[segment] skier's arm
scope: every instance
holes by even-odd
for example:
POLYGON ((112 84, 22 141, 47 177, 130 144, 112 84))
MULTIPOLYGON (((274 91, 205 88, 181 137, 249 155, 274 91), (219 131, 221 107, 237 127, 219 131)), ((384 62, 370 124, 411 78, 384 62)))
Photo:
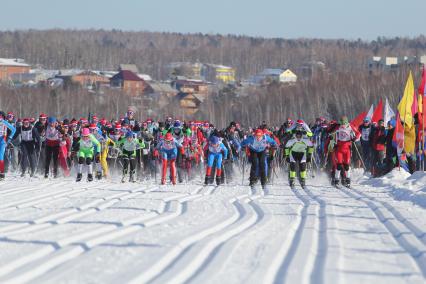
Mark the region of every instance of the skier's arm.
POLYGON ((96 150, 98 154, 101 152, 101 146, 100 142, 96 139, 94 135, 90 134, 92 135, 89 136, 91 140, 96 146, 96 150))
POLYGON ((222 142, 220 145, 223 152, 224 153, 223 156, 225 159, 228 157, 228 150, 226 146, 225 148, 225 146, 222 142))
POLYGON ((5 120, 3 120, 3 122, 6 126, 11 132, 10 136, 7 141, 9 143, 11 142, 15 134, 16 130, 16 128, 8 122, 5 120))

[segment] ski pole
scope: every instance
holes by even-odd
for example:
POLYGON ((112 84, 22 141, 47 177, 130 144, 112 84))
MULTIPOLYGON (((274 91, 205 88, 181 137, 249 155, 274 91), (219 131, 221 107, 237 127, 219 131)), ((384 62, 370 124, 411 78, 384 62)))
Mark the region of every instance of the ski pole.
POLYGON ((361 155, 360 155, 359 151, 354 142, 352 142, 352 143, 355 148, 356 152, 358 155, 362 163, 362 165, 365 171, 367 170, 364 162, 361 155))

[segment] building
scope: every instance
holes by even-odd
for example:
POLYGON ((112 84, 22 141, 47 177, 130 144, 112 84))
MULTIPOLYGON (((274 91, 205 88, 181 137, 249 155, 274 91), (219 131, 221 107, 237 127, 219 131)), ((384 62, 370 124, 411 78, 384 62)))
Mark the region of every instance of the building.
POLYGON ((390 71, 395 70, 402 66, 406 66, 413 67, 417 66, 422 63, 422 57, 418 58, 414 56, 391 57, 386 57, 374 56, 368 59, 368 68, 370 73, 382 71, 390 71))
POLYGON ((26 64, 23 59, 18 59, 0 58, 0 81, 7 81, 11 80, 11 75, 16 74, 22 74, 29 73, 30 71, 30 65, 26 64))
POLYGON ((170 83, 162 82, 158 82, 150 81, 152 82, 147 82, 149 85, 150 88, 148 93, 157 94, 161 96, 165 96, 169 98, 175 97, 178 93, 178 92, 179 91, 172 87, 170 83))
POLYGON ((203 69, 202 67, 201 75, 202 79, 206 81, 215 83, 234 84, 236 80, 236 70, 233 68, 228 66, 212 64, 203 64, 203 69))
POLYGON ((196 93, 198 94, 207 95, 209 92, 209 84, 200 80, 190 80, 186 79, 188 80, 177 80, 172 83, 172 86, 180 92, 185 93, 192 94, 196 93))
POLYGON ((289 69, 280 69, 268 68, 263 70, 260 74, 254 76, 250 79, 250 83, 255 84, 260 84, 269 83, 273 81, 284 83, 292 83, 297 82, 297 75, 289 69))
POLYGON ((185 114, 191 116, 197 113, 199 110, 200 105, 202 104, 205 99, 205 95, 184 93, 180 92, 176 97, 176 98, 179 102, 180 107, 184 110, 185 114))
POLYGON ((84 88, 92 89, 95 88, 99 88, 100 85, 106 85, 110 83, 110 78, 97 72, 87 70, 71 76, 71 80, 75 83, 81 84, 80 85, 84 88))
POLYGON ((136 74, 140 73, 139 72, 138 67, 134 64, 120 64, 119 67, 119 71, 130 71, 136 74))
POLYGON ((183 62, 174 62, 167 65, 167 66, 169 77, 173 79, 179 76, 184 77, 190 79, 201 80, 202 78, 202 74, 203 64, 199 63, 183 62))
POLYGON ((142 79, 135 73, 131 71, 126 70, 122 70, 117 74, 110 79, 110 86, 113 88, 117 88, 121 89, 125 93, 134 96, 142 95, 148 86, 146 82, 142 79))

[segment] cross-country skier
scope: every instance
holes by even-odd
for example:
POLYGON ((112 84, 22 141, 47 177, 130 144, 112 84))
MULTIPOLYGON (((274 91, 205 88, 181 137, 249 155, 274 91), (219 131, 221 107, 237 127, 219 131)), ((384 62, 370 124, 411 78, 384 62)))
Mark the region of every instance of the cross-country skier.
POLYGON ((30 177, 34 176, 36 164, 36 157, 35 159, 36 150, 39 149, 40 142, 40 137, 36 128, 31 125, 28 118, 23 118, 23 125, 17 129, 16 134, 15 132, 15 137, 19 135, 21 136, 21 142, 20 146, 21 150, 21 167, 22 171, 21 173, 21 177, 25 176, 26 170, 29 163, 30 169, 30 177))
POLYGON ((265 188, 267 179, 267 169, 268 171, 267 162, 267 149, 270 147, 277 147, 277 144, 270 136, 266 135, 262 129, 257 129, 254 134, 248 137, 241 142, 241 147, 248 147, 250 152, 251 167, 250 174, 250 186, 252 186, 257 182, 258 178, 258 173, 260 174, 261 184, 263 188, 265 188))
POLYGON ((167 133, 163 139, 158 143, 157 147, 161 154, 162 164, 162 175, 161 184, 165 184, 167 172, 168 165, 170 165, 170 174, 171 180, 174 185, 176 184, 176 159, 178 152, 183 150, 182 145, 175 139, 171 133, 167 133))
POLYGON ((291 187, 294 187, 296 175, 296 169, 297 163, 299 166, 300 186, 305 187, 306 175, 306 163, 310 158, 314 150, 312 142, 308 138, 304 138, 304 132, 298 129, 295 133, 295 137, 288 141, 285 146, 285 156, 290 165, 289 176, 289 183, 291 187))
POLYGON ((136 155, 136 151, 145 147, 143 140, 136 138, 133 132, 129 130, 122 139, 119 140, 115 145, 120 148, 122 152, 121 156, 123 163, 123 173, 122 182, 125 182, 128 173, 129 165, 130 167, 130 173, 129 182, 135 182, 136 155))
POLYGON ((16 130, 15 127, 5 120, 6 117, 4 112, 0 110, 0 181, 4 179, 5 177, 4 170, 4 156, 7 145, 10 143, 14 135, 16 130), (8 137, 8 130, 10 130, 10 134, 8 137))
POLYGON ((215 168, 216 166, 216 181, 217 185, 221 185, 222 163, 223 158, 228 156, 228 150, 222 142, 217 136, 210 136, 209 142, 207 146, 208 150, 207 159, 207 164, 205 180, 206 186, 209 182, 210 177, 211 179, 213 163, 216 161, 215 168))
POLYGON ((88 174, 87 179, 89 182, 93 180, 93 165, 92 165, 95 153, 95 148, 98 155, 101 149, 99 141, 90 133, 89 128, 83 128, 81 133, 81 137, 79 141, 75 145, 76 149, 74 150, 78 151, 78 172, 76 181, 79 182, 82 178, 83 165, 86 164, 88 170, 88 174))

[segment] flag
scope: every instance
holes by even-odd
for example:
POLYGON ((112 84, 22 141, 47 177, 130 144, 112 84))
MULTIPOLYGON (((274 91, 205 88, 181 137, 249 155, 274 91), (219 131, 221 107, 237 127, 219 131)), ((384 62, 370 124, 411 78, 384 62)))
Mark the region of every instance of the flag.
POLYGON ((418 94, 423 96, 425 93, 426 78, 426 74, 424 66, 423 65, 422 75, 422 79, 420 84, 418 88, 418 94))
POLYGON ((381 119, 383 119, 383 103, 381 98, 376 108, 373 113, 371 120, 372 122, 376 122, 376 123, 381 119))
POLYGON ((366 112, 363 112, 361 113, 354 119, 349 123, 352 125, 353 129, 354 128, 358 129, 359 127, 363 122, 363 121, 367 114, 366 112))
POLYGON ((419 108, 418 103, 418 99, 416 94, 414 91, 413 96, 412 112, 412 114, 413 116, 418 113, 419 108))
POLYGON ((369 118, 371 122, 371 119, 373 115, 374 109, 374 105, 372 104, 366 116, 366 118, 369 118))
POLYGON ((388 123, 394 116, 395 118, 395 114, 394 112, 390 106, 387 97, 385 103, 384 120, 385 125, 386 127, 388 123))
POLYGON ((409 172, 408 165, 405 153, 403 152, 404 146, 404 126, 402 125, 399 113, 396 116, 396 124, 395 129, 393 134, 392 143, 393 147, 395 147, 397 151, 397 154, 400 166, 401 167, 408 172, 409 172))
POLYGON ((398 111, 400 115, 400 118, 405 124, 407 126, 410 128, 415 125, 414 124, 414 120, 413 116, 412 109, 414 94, 414 84, 412 75, 411 71, 410 71, 405 88, 403 97, 398 105, 398 111))

